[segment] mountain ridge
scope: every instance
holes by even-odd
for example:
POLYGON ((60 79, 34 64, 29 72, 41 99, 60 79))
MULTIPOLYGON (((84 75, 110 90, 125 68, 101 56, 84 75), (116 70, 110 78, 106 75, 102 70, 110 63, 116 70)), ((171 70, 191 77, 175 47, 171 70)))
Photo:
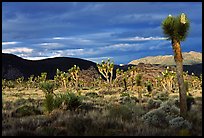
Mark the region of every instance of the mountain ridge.
MULTIPOLYGON (((13 80, 23 76, 25 79, 29 77, 31 76, 29 75, 39 76, 43 72, 47 72, 47 78, 49 79, 53 79, 56 74, 56 70, 58 69, 62 71, 67 72, 68 70, 69 69, 75 65, 79 66, 80 68, 85 70, 91 67, 91 66, 95 68, 100 75, 96 63, 88 60, 78 58, 66 57, 57 57, 44 59, 38 60, 27 60, 12 54, 8 54, 2 53, 2 78, 4 79, 13 80)), ((188 65, 184 65, 184 71, 188 71, 190 75, 193 71, 193 73, 198 76, 202 73, 202 63, 198 64, 188 65)), ((129 69, 128 68, 132 66, 136 66, 139 68, 143 68, 143 66, 137 65, 128 64, 124 65, 116 65, 115 63, 113 73, 113 78, 115 78, 116 73, 116 69, 121 69, 125 71, 129 69)), ((147 69, 150 66, 158 68, 157 67, 157 66, 162 69, 167 65, 159 65, 159 66, 155 64, 149 65, 151 64, 144 64, 144 68, 146 65, 147 69)))
POLYGON ((38 60, 30 60, 24 59, 15 55, 11 54, 2 53, 2 78, 11 79, 15 79, 21 76, 24 76, 24 78, 28 78, 31 75, 39 76, 42 72, 47 72, 47 75, 49 79, 54 77, 55 74, 57 69, 67 72, 68 70, 69 69, 75 65, 79 66, 81 70, 82 69, 87 69, 92 66, 95 68, 97 68, 95 63, 94 62, 78 58, 66 57, 60 57, 50 58, 38 60))
MULTIPOLYGON (((135 60, 133 60, 127 64, 138 65, 139 63, 152 64, 169 65, 175 65, 175 63, 173 55, 160 55, 156 56, 149 56, 135 60)), ((184 52, 182 53, 183 57, 183 65, 188 65, 201 64, 202 62, 202 53, 200 52, 191 51, 189 52, 184 52)))

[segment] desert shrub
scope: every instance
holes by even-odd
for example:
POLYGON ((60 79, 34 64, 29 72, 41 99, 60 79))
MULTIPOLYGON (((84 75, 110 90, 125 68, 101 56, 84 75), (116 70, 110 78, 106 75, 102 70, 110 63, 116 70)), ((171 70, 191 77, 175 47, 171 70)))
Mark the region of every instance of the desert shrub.
POLYGON ((44 81, 46 82, 41 82, 40 85, 40 89, 46 94, 48 94, 53 93, 55 85, 53 82, 49 81, 44 81))
POLYGON ((145 115, 145 112, 141 106, 137 104, 133 103, 124 103, 126 104, 118 105, 110 105, 107 110, 108 110, 108 114, 107 116, 111 118, 121 118, 125 121, 128 121, 133 120, 138 117, 143 115, 144 113, 145 115))
POLYGON ((81 97, 78 96, 74 93, 67 93, 66 97, 67 95, 67 100, 66 98, 65 103, 68 107, 68 109, 73 110, 80 106, 82 104, 82 100, 81 97))
POLYGON ((53 100, 53 107, 56 108, 60 108, 60 107, 62 104, 66 99, 67 98, 63 95, 65 94, 58 94, 58 96, 57 94, 53 100))
POLYGON ((45 97, 44 103, 43 104, 46 111, 50 112, 55 108, 54 105, 54 98, 53 94, 46 94, 45 97))
POLYGON ((120 94, 120 97, 127 97, 125 96, 130 97, 130 94, 126 92, 124 92, 120 94))
POLYGON ((18 99, 12 104, 15 106, 19 106, 27 103, 28 101, 26 99, 22 98, 18 99))
POLYGON ((100 96, 95 92, 91 92, 87 93, 84 95, 89 97, 96 98, 100 96))
POLYGON ((149 94, 150 93, 152 92, 152 88, 153 86, 152 82, 148 81, 145 83, 145 85, 149 94))
POLYGON ((161 93, 157 93, 155 96, 155 98, 161 100, 161 101, 165 101, 169 99, 169 96, 167 92, 159 92, 161 93))
POLYGON ((166 115, 165 111, 164 111, 160 109, 154 109, 152 110, 144 115, 143 114, 142 118, 144 121, 144 123, 155 126, 156 127, 163 127, 161 128, 168 126, 168 122, 167 122, 165 117, 166 115))
POLYGON ((165 127, 169 125, 169 121, 179 116, 180 111, 178 107, 175 105, 175 101, 178 99, 168 99, 170 100, 161 103, 159 108, 151 110, 149 112, 142 116, 142 120, 146 123, 150 125, 156 126, 159 127, 165 127))
POLYGON ((160 100, 155 100, 150 98, 147 102, 147 105, 148 109, 157 108, 161 106, 159 105, 163 102, 160 100))
POLYGON ((169 99, 169 100, 162 103, 161 102, 160 108, 166 112, 166 113, 170 113, 171 115, 178 116, 180 111, 180 110, 176 105, 176 101, 179 99, 176 98, 174 99, 169 99))
POLYGON ((71 109, 69 110, 74 110, 82 104, 82 97, 79 96, 74 93, 69 92, 71 93, 62 94, 58 96, 55 97, 54 102, 54 107, 57 108, 61 107, 66 110, 71 109))
POLYGON ((140 101, 137 99, 137 97, 123 96, 124 97, 120 97, 119 102, 119 103, 123 104, 130 103, 135 103, 140 101))
POLYGON ((201 105, 196 104, 192 106, 190 110, 190 111, 187 112, 187 115, 186 120, 187 120, 192 123, 192 135, 202 136, 202 130, 203 132, 202 128, 202 124, 203 126, 202 121, 202 116, 203 118, 202 111, 202 105, 201 105))
POLYGON ((174 118, 171 120, 169 122, 170 127, 176 129, 191 129, 192 128, 192 124, 186 120, 182 117, 177 117, 175 118, 174 118))
POLYGON ((115 106, 113 105, 111 106, 110 106, 108 110, 109 112, 108 116, 112 118, 117 118, 122 117, 122 119, 126 119, 125 120, 133 118, 132 117, 132 112, 131 111, 127 106, 123 105, 119 105, 115 106))
POLYGON ((192 104, 195 104, 195 98, 194 100, 193 96, 188 96, 186 97, 187 99, 187 111, 190 111, 192 104))
POLYGON ((5 110, 11 110, 13 107, 12 101, 2 101, 2 109, 5 110))
POLYGON ((32 115, 36 115, 41 114, 41 111, 36 108, 37 107, 25 105, 23 106, 22 106, 18 108, 12 112, 12 117, 19 117, 32 115))

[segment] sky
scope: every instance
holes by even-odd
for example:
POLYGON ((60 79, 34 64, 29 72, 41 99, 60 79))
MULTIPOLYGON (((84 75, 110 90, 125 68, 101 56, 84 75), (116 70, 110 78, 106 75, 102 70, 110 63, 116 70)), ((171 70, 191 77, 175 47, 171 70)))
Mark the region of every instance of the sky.
POLYGON ((172 55, 173 51, 171 46, 171 42, 164 36, 161 26, 162 21, 170 14, 173 16, 177 16, 184 12, 190 21, 190 28, 189 33, 185 41, 181 42, 181 46, 182 52, 189 52, 191 51, 202 52, 202 2, 2 2, 2 53, 12 53, 25 59, 36 60, 57 57, 72 57, 86 59, 98 63, 109 58, 116 64, 127 64, 133 60, 149 56, 164 55, 172 55))

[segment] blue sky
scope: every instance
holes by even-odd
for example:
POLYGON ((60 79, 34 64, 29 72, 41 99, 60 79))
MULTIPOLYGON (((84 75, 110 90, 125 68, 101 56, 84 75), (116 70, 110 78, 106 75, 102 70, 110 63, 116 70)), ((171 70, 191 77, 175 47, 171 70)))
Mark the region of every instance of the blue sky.
POLYGON ((188 38, 183 42, 181 42, 182 50, 184 52, 195 51, 202 52, 202 2, 2 2, 2 53, 11 53, 26 59, 33 59, 31 60, 42 59, 52 57, 73 57, 86 59, 95 62, 100 62, 105 59, 110 58, 117 64, 126 64, 133 60, 147 56, 164 55, 174 54, 171 47, 171 42, 166 40, 162 32, 161 23, 169 14, 176 16, 182 13, 186 13, 191 23, 188 38))

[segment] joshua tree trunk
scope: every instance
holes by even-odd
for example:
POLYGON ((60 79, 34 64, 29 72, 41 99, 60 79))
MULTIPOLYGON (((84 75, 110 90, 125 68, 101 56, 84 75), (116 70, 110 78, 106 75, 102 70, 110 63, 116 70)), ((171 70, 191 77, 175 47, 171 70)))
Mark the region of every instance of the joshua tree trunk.
POLYGON ((180 45, 180 41, 175 40, 177 39, 172 39, 172 45, 174 52, 174 59, 176 63, 176 68, 177 78, 179 87, 179 91, 180 107, 180 115, 185 118, 187 113, 187 109, 186 92, 184 83, 183 72, 183 61, 180 45))

